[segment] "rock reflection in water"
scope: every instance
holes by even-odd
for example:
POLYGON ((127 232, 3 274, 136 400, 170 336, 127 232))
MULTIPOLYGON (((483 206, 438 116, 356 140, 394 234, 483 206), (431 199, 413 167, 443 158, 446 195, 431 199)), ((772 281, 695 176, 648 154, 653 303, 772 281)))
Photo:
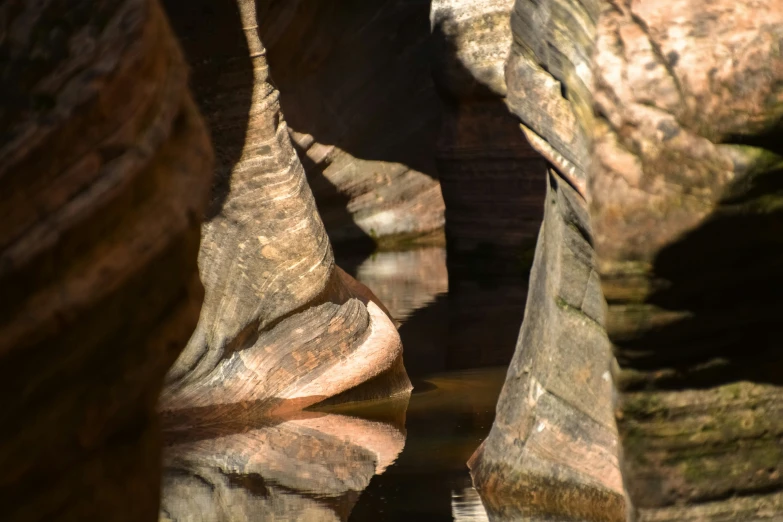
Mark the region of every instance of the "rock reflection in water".
POLYGON ((161 521, 182 522, 241 522, 253 520, 278 521, 300 520, 313 521, 346 521, 361 492, 375 474, 381 473, 392 463, 404 446, 404 400, 383 401, 384 418, 375 421, 343 415, 314 412, 300 412, 281 418, 264 419, 252 426, 208 426, 168 435, 172 441, 165 451, 161 521))
POLYGON ((413 312, 432 303, 438 295, 448 292, 448 277, 445 248, 433 246, 404 251, 375 253, 361 263, 356 272, 356 279, 371 288, 380 301, 384 303, 397 323, 404 323, 413 312))
POLYGON ((447 269, 445 246, 429 246, 398 252, 377 252, 363 259, 356 259, 345 253, 339 258, 342 265, 352 268, 352 275, 372 290, 387 307, 400 327, 406 370, 413 377, 455 370, 503 365, 508 364, 513 354, 523 315, 527 291, 527 275, 522 268, 516 273, 475 273, 465 270, 450 275, 447 269))

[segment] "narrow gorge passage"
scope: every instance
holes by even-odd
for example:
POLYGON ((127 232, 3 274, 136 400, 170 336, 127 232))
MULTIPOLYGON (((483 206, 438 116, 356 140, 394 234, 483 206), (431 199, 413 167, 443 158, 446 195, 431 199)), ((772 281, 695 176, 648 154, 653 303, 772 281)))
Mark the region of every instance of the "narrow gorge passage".
POLYGON ((783 519, 783 363, 778 334, 783 290, 783 0, 6 0, 0 3, 0 493, 3 521, 193 522, 306 521, 774 522, 783 519))

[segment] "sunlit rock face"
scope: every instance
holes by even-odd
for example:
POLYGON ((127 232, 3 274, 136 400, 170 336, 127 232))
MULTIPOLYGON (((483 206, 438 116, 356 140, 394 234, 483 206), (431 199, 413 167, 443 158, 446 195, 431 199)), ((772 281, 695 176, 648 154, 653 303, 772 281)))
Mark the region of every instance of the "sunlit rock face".
POLYGON ((520 135, 515 117, 510 114, 505 104, 507 92, 503 69, 512 41, 508 19, 514 0, 433 0, 430 15, 433 34, 432 70, 444 110, 443 120, 437 146, 438 166, 447 212, 446 230, 452 270, 479 268, 489 273, 522 271, 521 262, 534 245, 542 215, 542 204, 545 187, 545 163, 520 135))
POLYGON ((347 391, 371 379, 378 395, 406 393, 411 389, 402 364, 402 349, 399 337, 383 306, 369 291, 335 266, 332 250, 280 108, 279 93, 272 82, 257 22, 268 6, 243 0, 237 4, 207 2, 167 2, 167 7, 193 69, 193 87, 215 139, 217 163, 210 208, 202 232, 199 267, 206 294, 198 325, 186 348, 170 372, 160 407, 168 411, 200 408, 222 404, 262 402, 266 405, 295 400, 300 408, 347 391), (212 37, 204 39, 205 29, 212 37))
POLYGON ((544 222, 538 240, 524 319, 515 354, 497 405, 497 415, 491 433, 469 462, 474 482, 490 512, 499 513, 502 521, 510 513, 537 512, 583 520, 624 520, 624 497, 618 458, 618 442, 612 407, 612 382, 610 372, 610 345, 604 329, 605 311, 599 280, 594 270, 595 256, 590 245, 591 234, 585 201, 552 170, 545 207, 544 222))
MULTIPOLYGON (((612 406, 611 351, 605 328, 605 305, 595 267, 592 229, 584 192, 584 174, 571 168, 575 162, 556 157, 546 145, 550 133, 564 139, 571 146, 584 136, 574 110, 553 75, 562 70, 576 71, 574 64, 554 52, 562 47, 577 60, 584 50, 577 47, 582 40, 562 32, 566 30, 593 31, 591 18, 581 9, 555 8, 554 3, 519 0, 510 18, 514 37, 506 67, 507 102, 514 113, 528 128, 515 125, 517 140, 533 145, 554 167, 540 177, 547 180, 543 222, 538 237, 522 327, 506 382, 497 405, 497 416, 490 435, 469 461, 474 481, 491 515, 499 520, 541 515, 543 521, 553 516, 583 520, 625 520, 625 504, 619 460, 619 447, 612 406)), ((574 154, 585 162, 587 151, 574 146, 574 154)))
POLYGON ((780 265, 783 260, 781 191, 783 150, 783 4, 774 0, 739 3, 682 0, 625 2, 603 15, 597 28, 594 63, 596 120, 589 186, 598 265, 609 306, 607 327, 622 371, 617 377, 622 396, 617 415, 626 455, 624 470, 629 492, 641 519, 674 520, 774 519, 783 516, 783 449, 780 444, 783 367, 777 336, 783 287, 780 265))
POLYGON ((351 416, 316 412, 300 412, 284 416, 250 419, 234 416, 225 417, 231 423, 207 427, 192 427, 184 432, 170 431, 164 459, 164 474, 160 522, 188 521, 231 522, 267 520, 347 521, 354 505, 372 477, 384 472, 404 447, 405 400, 389 410, 399 415, 383 421, 373 421, 351 416))
POLYGON ((0 380, 3 392, 0 402, 0 489, 3 497, 2 520, 15 521, 62 520, 153 521, 157 517, 160 481, 160 439, 155 405, 166 373, 194 329, 203 294, 196 266, 200 226, 212 171, 212 154, 206 131, 187 89, 187 68, 157 1, 120 1, 71 0, 48 2, 4 2, 0 9, 3 28, 0 40, 0 133, 0 207, 0 380))
POLYGON ((261 1, 263 12, 259 13, 260 32, 268 53, 268 59, 295 146, 303 164, 330 239, 334 242, 359 241, 385 243, 443 228, 444 208, 434 159, 434 151, 441 111, 430 73, 429 31, 428 16, 430 0, 385 0, 370 2, 354 0, 261 1))
MULTIPOLYGON (((596 250, 589 278, 599 275, 608 306, 605 325, 620 367, 615 377, 620 394, 616 413, 623 446, 623 473, 635 517, 644 520, 774 519, 781 513, 780 394, 780 360, 773 330, 779 311, 781 244, 775 232, 782 222, 778 204, 783 102, 781 45, 783 6, 778 2, 637 1, 568 3, 517 1, 511 18, 515 37, 506 70, 509 106, 520 119, 528 141, 555 166, 559 197, 570 191, 590 216, 578 227, 596 250)), ((531 327, 533 288, 521 340, 531 327)), ((526 377, 508 380, 507 387, 530 381, 526 377)), ((500 399, 497 432, 505 416, 500 399)), ((547 252, 540 240, 536 263, 547 252)), ((474 471, 480 471, 483 462, 479 452, 474 471)), ((522 353, 535 350, 521 342, 522 353)), ((486 455, 495 431, 483 449, 486 455)))

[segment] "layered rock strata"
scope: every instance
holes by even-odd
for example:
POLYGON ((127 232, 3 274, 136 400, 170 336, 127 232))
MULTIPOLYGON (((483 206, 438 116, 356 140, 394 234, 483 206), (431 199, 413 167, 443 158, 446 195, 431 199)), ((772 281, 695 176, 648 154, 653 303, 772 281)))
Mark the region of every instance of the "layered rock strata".
POLYGON ((154 0, 5 2, 0 8, 4 28, 0 40, 0 127, 4 136, 0 148, 0 286, 3 299, 0 308, 0 485, 4 521, 63 520, 156 521, 160 487, 160 438, 156 404, 165 374, 194 330, 203 293, 196 266, 200 229, 212 168, 212 154, 206 131, 188 92, 186 67, 162 11, 154 0))
POLYGON ((604 328, 605 306, 598 277, 594 269, 595 260, 586 204, 579 194, 554 171, 550 171, 544 219, 537 246, 521 333, 497 406, 496 418, 489 436, 469 461, 474 482, 489 512, 500 521, 523 516, 558 516, 576 520, 624 521, 624 497, 618 458, 618 443, 612 408, 611 347, 604 328))
POLYGON ((781 512, 780 428, 778 408, 781 381, 773 331, 780 278, 774 268, 782 253, 775 232, 781 219, 777 204, 783 88, 780 40, 782 7, 776 2, 754 1, 752 6, 699 0, 561 3, 518 0, 511 20, 515 38, 506 71, 509 102, 530 142, 555 166, 562 178, 588 201, 597 269, 608 304, 606 327, 620 367, 615 376, 620 393, 617 415, 624 452, 623 473, 635 517, 642 520, 774 520, 781 512))
POLYGON ((622 396, 617 415, 626 455, 624 469, 628 490, 641 520, 772 520, 783 516, 783 419, 779 406, 783 397, 783 362, 776 337, 783 279, 778 268, 783 258, 781 197, 783 154, 783 4, 771 0, 746 3, 679 0, 675 2, 624 2, 603 15, 598 25, 594 58, 596 122, 589 185, 599 267, 609 307, 607 327, 622 371, 617 377, 622 396))
POLYGON ((217 170, 207 222, 203 226, 199 266, 206 293, 198 325, 185 350, 172 369, 162 401, 163 410, 192 410, 226 404, 251 403, 266 409, 300 408, 343 393, 371 379, 378 395, 409 392, 410 384, 402 366, 402 348, 393 323, 373 294, 335 266, 331 246, 281 112, 279 93, 270 80, 266 51, 260 39, 258 18, 266 7, 251 0, 241 0, 238 5, 172 2, 167 5, 193 69, 193 86, 215 139, 217 170), (200 29, 207 24, 216 37, 205 39, 200 29))
POLYGON ((430 0, 383 0, 374 2, 334 0, 300 0, 296 2, 265 2, 264 12, 259 17, 261 35, 268 52, 269 62, 293 140, 301 159, 326 229, 333 244, 365 240, 385 245, 443 228, 444 206, 435 163, 434 151, 441 111, 430 73, 429 33, 428 16, 430 0))
POLYGON ((525 315, 516 350, 497 408, 497 416, 490 435, 470 460, 474 482, 492 516, 501 520, 524 516, 557 516, 586 520, 624 520, 625 506, 619 463, 619 447, 613 413, 611 367, 611 346, 605 331, 605 304, 596 270, 591 223, 584 188, 586 175, 580 166, 589 161, 588 147, 572 146, 568 160, 549 143, 553 136, 571 145, 585 142, 585 132, 568 97, 575 95, 551 75, 568 70, 568 78, 576 78, 575 71, 590 65, 574 46, 594 32, 593 21, 581 7, 572 6, 574 13, 560 3, 519 0, 510 18, 514 36, 506 66, 507 104, 524 125, 516 125, 517 139, 524 143, 526 139, 550 164, 543 222, 538 237, 528 293, 525 315), (560 42, 570 42, 568 59, 558 51, 560 42))
POLYGON ((519 134, 518 124, 505 105, 507 90, 503 70, 512 40, 508 19, 514 0, 433 0, 431 10, 433 41, 432 70, 444 110, 443 120, 437 146, 438 167, 447 213, 446 231, 452 271, 468 268, 488 273, 521 272, 530 267, 528 262, 541 221, 545 184, 545 163, 540 156, 519 134))

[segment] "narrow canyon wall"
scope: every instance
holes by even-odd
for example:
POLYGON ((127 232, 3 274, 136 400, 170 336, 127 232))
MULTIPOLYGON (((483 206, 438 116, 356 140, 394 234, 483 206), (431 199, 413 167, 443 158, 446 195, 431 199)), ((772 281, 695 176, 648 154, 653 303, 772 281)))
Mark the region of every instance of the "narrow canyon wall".
POLYGON ((333 244, 347 242, 393 244, 443 228, 444 207, 435 164, 434 149, 441 112, 430 73, 429 32, 428 17, 430 0, 301 0, 295 1, 262 1, 263 11, 259 13, 260 33, 268 52, 268 59, 291 135, 304 167, 327 232, 333 244))
POLYGON ((549 174, 544 220, 538 240, 523 324, 515 352, 497 405, 496 418, 489 436, 469 461, 474 482, 493 520, 514 520, 531 517, 565 517, 570 520, 624 521, 624 497, 618 458, 618 440, 613 416, 610 344, 604 328, 605 306, 597 275, 587 208, 582 197, 552 169, 549 174))
MULTIPOLYGON (((529 141, 554 167, 590 214, 584 227, 595 250, 594 269, 608 304, 605 325, 619 365, 613 375, 619 391, 616 416, 623 448, 622 473, 633 509, 629 514, 638 520, 774 520, 783 510, 781 491, 780 357, 774 332, 781 282, 777 266, 781 259, 779 200, 783 125, 782 4, 760 0, 747 4, 704 0, 559 3, 517 0, 512 17, 514 43, 507 65, 508 101, 529 141)), ((511 433, 505 448, 529 439, 515 427, 501 400, 493 433, 474 459, 474 476, 482 487, 497 488, 484 473, 495 438, 504 430, 511 433)), ((535 324, 530 310, 536 291, 533 287, 517 356, 532 358, 541 345, 524 343, 535 324)), ((519 391, 520 402, 531 376, 518 377, 513 364, 505 388, 519 391)), ((545 241, 551 213, 546 216, 535 263, 548 253, 545 241)))
POLYGON ((187 89, 186 66, 161 9, 154 0, 73 0, 45 2, 9 1, 0 6, 3 29, 0 41, 0 130, 4 138, 0 144, 0 295, 0 489, 3 493, 2 519, 10 521, 156 521, 160 491, 160 437, 156 406, 165 374, 194 330, 203 294, 196 266, 200 229, 212 168, 212 154, 206 131, 187 89))
POLYGON ((411 388, 402 364, 402 347, 393 323, 372 293, 335 266, 331 247, 281 111, 279 94, 270 77, 266 50, 260 38, 259 18, 269 6, 249 0, 236 3, 167 1, 166 5, 193 69, 193 87, 215 139, 217 163, 210 210, 203 228, 199 267, 206 294, 198 325, 183 353, 169 374, 161 408, 189 418, 223 414, 222 406, 241 403, 267 410, 305 407, 374 379, 372 396, 407 392, 411 388), (207 27, 211 38, 203 38, 207 27))
POLYGON ((593 19, 584 11, 571 12, 555 3, 519 0, 510 16, 514 39, 506 65, 507 103, 518 120, 515 126, 517 141, 531 144, 554 167, 539 176, 548 181, 543 222, 538 237, 530 280, 525 314, 516 349, 498 405, 495 423, 489 436, 469 461, 473 479, 493 520, 514 520, 523 517, 562 517, 575 520, 624 520, 626 513, 619 459, 619 444, 613 415, 611 365, 611 346, 605 331, 605 304, 596 270, 593 233, 585 193, 585 171, 574 166, 589 163, 588 147, 569 148, 570 162, 545 145, 551 135, 571 145, 584 142, 584 131, 568 98, 573 91, 564 89, 551 74, 563 72, 573 81, 578 64, 584 68, 589 51, 572 49, 576 42, 589 40, 593 19), (556 53, 555 45, 568 41, 573 62, 556 53))
POLYGON ((621 369, 617 381, 622 394, 617 416, 626 454, 624 470, 629 493, 641 520, 771 520, 783 517, 783 418, 780 407, 783 396, 783 359, 777 339, 783 284, 780 268, 783 257, 781 196, 783 164, 783 4, 775 0, 745 2, 678 0, 674 2, 628 1, 603 15, 597 29, 594 64, 596 121, 589 187, 599 269, 609 306, 607 326, 621 369))

